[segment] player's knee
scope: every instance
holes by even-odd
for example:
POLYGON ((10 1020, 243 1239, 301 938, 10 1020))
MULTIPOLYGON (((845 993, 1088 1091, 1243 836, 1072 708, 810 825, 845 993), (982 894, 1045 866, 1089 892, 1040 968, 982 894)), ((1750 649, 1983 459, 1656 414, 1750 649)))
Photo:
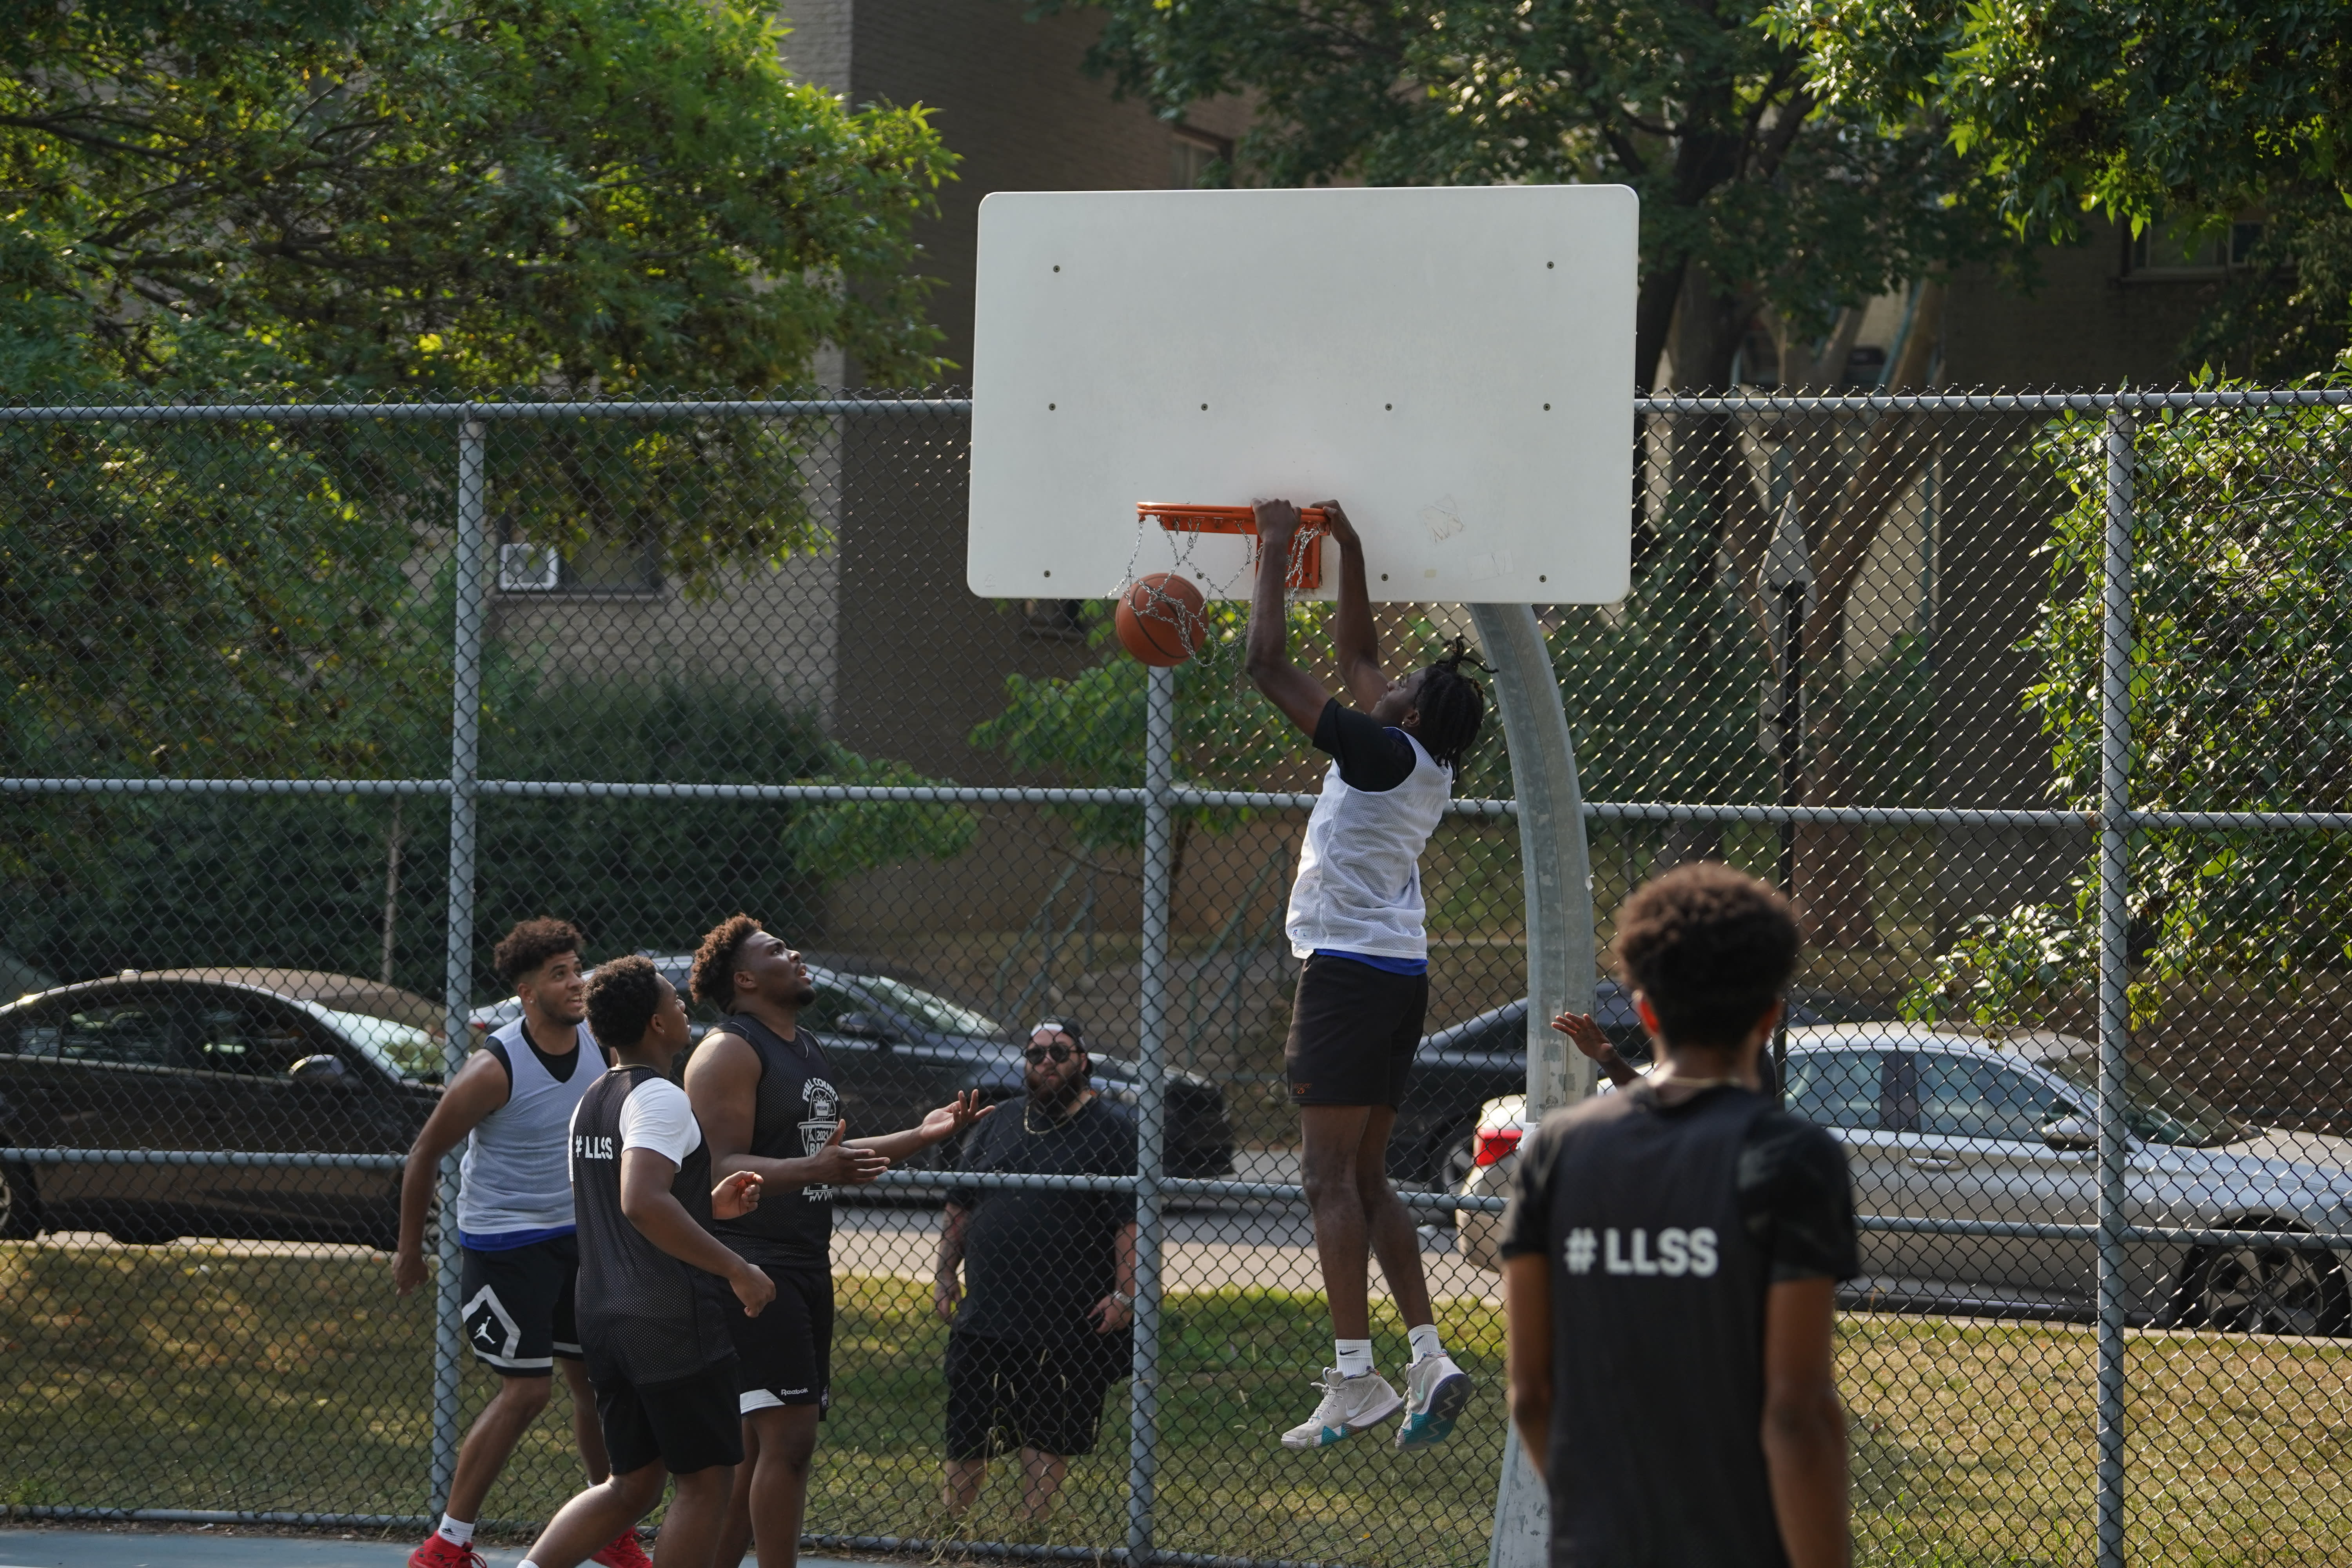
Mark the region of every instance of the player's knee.
POLYGON ((533 1419, 546 1408, 551 1396, 551 1377, 504 1377, 496 1399, 507 1411, 524 1420, 533 1419))
MULTIPOLYGON (((659 1499, 669 1473, 660 1462, 655 1461, 626 1473, 611 1476, 605 1484, 612 1493, 635 1515, 641 1515, 649 1510, 659 1499)), ((691 1478, 680 1477, 680 1489, 685 1491, 685 1483, 691 1478)))
POLYGON ((1302 1161, 1302 1184, 1310 1204, 1318 1207, 1343 1196, 1353 1198, 1360 1189, 1359 1171, 1352 1154, 1309 1158, 1302 1161))

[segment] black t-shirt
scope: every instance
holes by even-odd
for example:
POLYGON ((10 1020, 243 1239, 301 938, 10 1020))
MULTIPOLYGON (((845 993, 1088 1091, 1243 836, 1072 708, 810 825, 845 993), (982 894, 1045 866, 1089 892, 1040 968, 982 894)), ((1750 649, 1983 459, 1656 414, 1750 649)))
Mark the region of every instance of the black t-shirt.
POLYGON ((1326 702, 1313 738, 1312 745, 1335 758, 1342 782, 1353 789, 1368 793, 1384 793, 1405 782, 1418 763, 1412 746, 1401 730, 1382 725, 1370 716, 1349 708, 1334 698, 1326 702))
POLYGON ((1558 1568, 1705 1563, 1721 1568, 1780 1568, 1785 1563, 1761 1448, 1764 1299, 1772 1283, 1859 1273, 1852 1195, 1843 1149, 1830 1134, 1741 1088, 1716 1088, 1669 1107, 1646 1084, 1552 1112, 1522 1149, 1500 1247, 1506 1258, 1539 1253, 1549 1258, 1553 1325, 1552 1563, 1558 1568), (1691 1477, 1706 1477, 1705 1496, 1691 1493, 1691 1477))
MULTIPOLYGON (((965 1297, 955 1322, 964 1331, 1023 1343, 1049 1344, 1113 1341, 1123 1349, 1124 1336, 1098 1334, 1087 1314, 1117 1288, 1116 1250, 1118 1233, 1136 1216, 1131 1193, 960 1187, 948 1194, 948 1203, 971 1211, 965 1229, 965 1297)), ((1064 1120, 1050 1121, 1024 1097, 1004 1102, 975 1129, 956 1164, 961 1171, 1087 1175, 1129 1175, 1136 1171, 1137 1135, 1132 1123, 1097 1097, 1064 1120)))

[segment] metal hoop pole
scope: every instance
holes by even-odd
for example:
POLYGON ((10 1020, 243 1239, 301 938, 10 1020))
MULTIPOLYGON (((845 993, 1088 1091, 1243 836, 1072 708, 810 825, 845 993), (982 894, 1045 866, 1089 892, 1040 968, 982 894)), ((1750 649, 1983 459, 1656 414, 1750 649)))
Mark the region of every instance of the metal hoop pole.
POLYGON ((1172 894, 1171 873, 1171 816, 1170 799, 1175 742, 1175 671, 1171 668, 1151 668, 1148 675, 1138 1091, 1137 1233, 1130 1424, 1129 1489, 1126 1562, 1133 1568, 1143 1568, 1152 1559, 1159 1430, 1164 1136, 1167 973, 1172 894))
POLYGON ((2122 1568, 2125 1562, 2126 1488, 2125 1239, 2129 1150, 2125 1102, 2128 1031, 2128 905, 2131 748, 2131 695, 2135 455, 2132 414, 2119 408, 2108 412, 2105 439, 2105 524, 2103 571, 2100 822, 2097 863, 2099 910, 2099 1050, 2097 1352, 2097 1558, 2100 1568, 2122 1568))

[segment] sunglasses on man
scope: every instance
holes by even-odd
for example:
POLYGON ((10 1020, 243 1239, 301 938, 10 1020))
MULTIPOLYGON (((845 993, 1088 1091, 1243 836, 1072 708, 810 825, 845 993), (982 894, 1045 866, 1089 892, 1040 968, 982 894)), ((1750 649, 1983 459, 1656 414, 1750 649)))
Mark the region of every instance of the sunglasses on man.
POLYGON ((1057 1064, 1064 1062, 1078 1052, 1078 1048, 1066 1043, 1056 1042, 1050 1044, 1033 1044, 1024 1051, 1025 1061, 1033 1065, 1040 1064, 1049 1059, 1057 1064))

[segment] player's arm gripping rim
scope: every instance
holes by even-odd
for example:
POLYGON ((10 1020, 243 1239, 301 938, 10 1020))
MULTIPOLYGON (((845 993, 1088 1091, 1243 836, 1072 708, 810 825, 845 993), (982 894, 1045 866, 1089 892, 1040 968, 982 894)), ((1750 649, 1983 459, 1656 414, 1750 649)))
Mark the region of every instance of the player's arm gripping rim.
MULTIPOLYGON (((657 1150, 630 1147, 623 1152, 620 1169, 620 1194, 623 1215, 662 1251, 689 1266, 726 1279, 748 1316, 756 1316, 775 1295, 775 1286, 763 1270, 748 1262, 698 1224, 676 1197, 671 1186, 679 1167, 657 1150)), ((741 1171, 719 1180, 711 1194, 713 1218, 735 1219, 758 1205, 762 1184, 758 1174, 741 1171)))
MULTIPOLYGON (((436 1190, 439 1164, 478 1124, 507 1103, 512 1090, 509 1074, 493 1052, 478 1049, 460 1068, 415 1139, 404 1163, 401 1186, 399 1232, 394 1268, 396 1293, 404 1297, 425 1280, 427 1271, 422 1247, 425 1226, 436 1190)), ((445 1215, 444 1225, 455 1226, 456 1215, 445 1215)))
MULTIPOLYGON (((1287 569, 1300 516, 1288 500, 1261 500, 1253 503, 1260 543, 1260 568, 1255 583, 1245 649, 1246 673, 1258 689, 1308 736, 1315 735, 1329 695, 1315 677, 1291 663, 1287 650, 1287 569)), ((1355 706, 1369 710, 1392 686, 1381 663, 1378 633, 1371 615, 1360 540, 1338 500, 1330 500, 1317 503, 1327 512, 1328 531, 1339 552, 1339 595, 1332 636, 1340 677, 1355 706)))

